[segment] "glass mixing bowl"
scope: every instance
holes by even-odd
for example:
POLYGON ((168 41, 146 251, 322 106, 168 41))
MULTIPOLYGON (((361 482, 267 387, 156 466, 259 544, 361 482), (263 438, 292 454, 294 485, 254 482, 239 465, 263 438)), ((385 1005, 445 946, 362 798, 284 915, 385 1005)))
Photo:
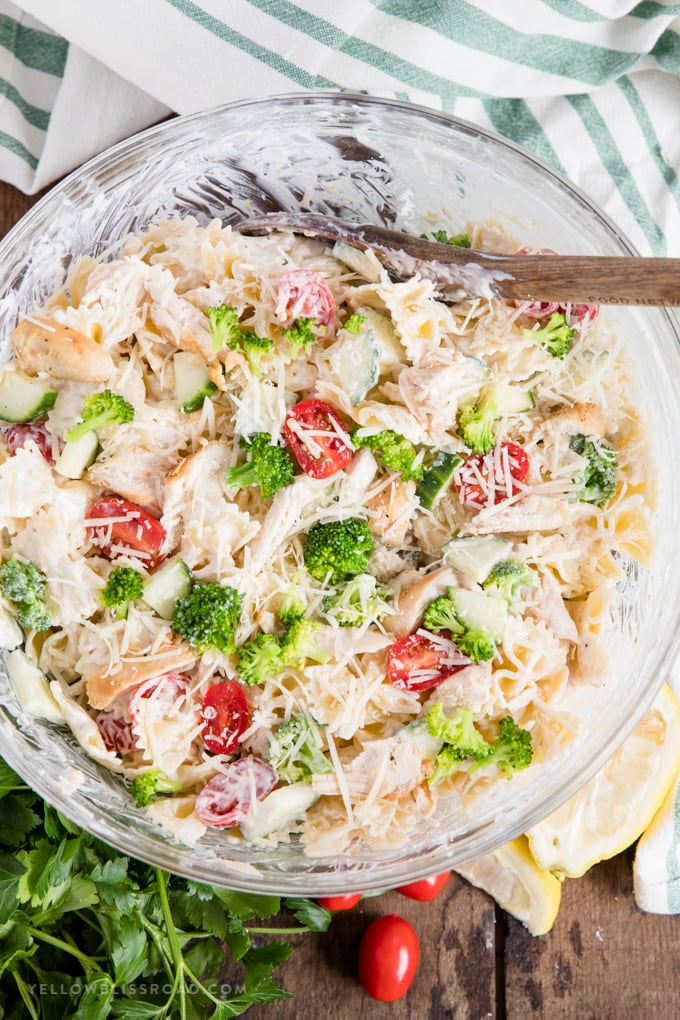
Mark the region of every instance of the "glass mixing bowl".
MULTIPOLYGON (((391 225, 418 234, 435 223, 459 231, 466 222, 496 220, 526 245, 555 248, 564 253, 627 255, 634 251, 614 225, 568 182, 531 155, 489 133, 441 113, 399 102, 348 94, 306 93, 236 104, 167 122, 121 143, 86 164, 40 200, 0 244, 0 362, 9 356, 9 333, 17 321, 63 284, 73 258, 110 253, 125 235, 170 214, 190 214, 202 221, 218 216, 226 222, 265 211, 303 209, 391 225)), ((658 474, 658 505, 654 526, 656 549, 651 570, 629 565, 613 608, 609 637, 615 683, 583 689, 578 709, 587 725, 560 757, 496 785, 496 793, 469 818, 448 817, 445 805, 398 853, 357 847, 332 857, 312 859, 285 845, 273 852, 242 844, 220 831, 212 831, 194 847, 183 846, 154 825, 133 804, 121 781, 86 755, 67 731, 29 716, 14 696, 0 652, 0 754, 49 802, 82 827, 129 854, 197 880, 251 891, 305 894, 379 890, 456 866, 517 836, 566 799, 609 758, 647 708, 667 675, 679 639, 680 582, 675 545, 680 529, 680 472, 675 461, 680 424, 680 348, 675 321, 663 310, 637 308, 605 312, 623 338, 653 442, 658 474)))

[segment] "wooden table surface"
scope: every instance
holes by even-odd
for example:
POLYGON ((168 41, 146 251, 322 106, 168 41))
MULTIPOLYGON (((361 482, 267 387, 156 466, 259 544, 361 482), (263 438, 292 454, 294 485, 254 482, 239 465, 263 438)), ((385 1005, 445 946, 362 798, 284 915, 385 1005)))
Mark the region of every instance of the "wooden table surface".
MULTIPOLYGON (((350 912, 336 915, 327 934, 293 936, 294 953, 277 972, 280 981, 296 998, 248 1010, 248 1020, 382 1020, 523 1020, 528 1016, 553 1020, 680 1020, 680 918, 640 913, 632 897, 632 851, 597 866, 581 879, 565 881, 560 912, 552 932, 537 938, 495 906, 492 899, 454 875, 435 902, 421 905, 395 893, 369 898, 350 912), (414 983, 405 998, 393 1004, 379 1004, 364 994, 355 975, 358 939, 371 919, 385 913, 400 913, 415 926, 421 941, 421 963, 414 983)), ((35 200, 0 182, 0 236, 5 234, 35 200)))

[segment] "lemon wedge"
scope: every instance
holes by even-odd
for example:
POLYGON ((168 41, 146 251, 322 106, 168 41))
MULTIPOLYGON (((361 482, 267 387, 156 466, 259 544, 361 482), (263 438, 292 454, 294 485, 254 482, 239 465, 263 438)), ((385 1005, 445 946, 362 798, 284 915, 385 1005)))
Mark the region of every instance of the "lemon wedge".
POLYGON ((539 867, 549 870, 559 877, 579 877, 599 861, 611 858, 631 845, 648 827, 664 800, 680 768, 680 705, 667 683, 647 713, 610 760, 577 794, 527 832, 530 849, 539 867))
POLYGON ((472 884, 490 894, 503 909, 522 922, 534 936, 545 934, 552 928, 559 909, 561 896, 561 883, 553 874, 537 865, 531 854, 526 836, 521 836, 490 853, 474 860, 455 870, 472 884))

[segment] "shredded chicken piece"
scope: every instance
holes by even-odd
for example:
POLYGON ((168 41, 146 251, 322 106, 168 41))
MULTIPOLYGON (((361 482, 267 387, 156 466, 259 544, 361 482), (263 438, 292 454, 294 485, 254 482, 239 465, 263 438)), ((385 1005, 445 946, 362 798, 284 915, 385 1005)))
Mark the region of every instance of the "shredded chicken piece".
POLYGON ((546 573, 543 577, 539 601, 528 610, 528 615, 537 620, 541 620, 546 623, 557 637, 572 642, 578 642, 579 638, 577 627, 564 602, 558 583, 551 574, 546 573))
MULTIPOLYGON (((352 798, 396 798, 419 785, 428 776, 430 769, 424 763, 420 753, 412 744, 394 737, 368 743, 364 749, 343 771, 347 788, 352 798)), ((312 786, 319 793, 334 795, 340 790, 337 776, 331 773, 312 775, 312 786)))
POLYGON ((176 641, 163 646, 155 653, 147 658, 136 656, 131 652, 121 658, 119 662, 111 669, 103 669, 88 678, 86 684, 87 695, 90 705, 96 709, 105 709, 121 694, 149 679, 171 672, 180 673, 184 670, 191 669, 196 663, 197 655, 186 642, 176 641))
POLYGON ((571 518, 569 510, 564 501, 532 493, 507 506, 502 503, 482 509, 466 526, 465 533, 471 535, 502 534, 507 533, 526 534, 547 531, 557 531, 570 523, 571 518))
POLYGON ((433 600, 445 594, 448 587, 457 585, 457 574, 451 567, 445 567, 428 574, 401 591, 398 598, 396 613, 385 621, 385 627, 397 638, 403 637, 416 629, 428 604, 433 600))
POLYGON ((542 422, 540 427, 545 430, 564 432, 570 434, 582 433, 586 435, 593 435, 603 439, 607 430, 607 421, 602 411, 597 405, 587 402, 581 402, 569 407, 561 408, 553 413, 542 422))
POLYGON ((369 512, 369 526, 382 540, 386 545, 395 547, 403 545, 418 503, 415 494, 417 484, 413 481, 405 482, 396 475, 389 485, 381 490, 365 504, 369 512))
POLYGON ((19 365, 26 372, 32 375, 44 372, 56 378, 105 384, 116 373, 115 364, 110 354, 102 346, 85 334, 51 319, 25 318, 11 334, 11 341, 19 365))

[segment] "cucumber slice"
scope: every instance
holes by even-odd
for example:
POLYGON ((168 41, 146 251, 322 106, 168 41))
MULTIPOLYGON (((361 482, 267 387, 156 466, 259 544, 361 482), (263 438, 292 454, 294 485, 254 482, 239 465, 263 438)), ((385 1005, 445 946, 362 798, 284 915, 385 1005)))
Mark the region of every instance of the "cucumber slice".
POLYGON ((217 391, 217 386, 210 380, 208 369, 205 363, 189 352, 181 351, 175 354, 173 358, 175 377, 175 391, 177 403, 180 409, 187 413, 201 410, 205 397, 209 397, 217 391))
POLYGON ((449 598, 453 603, 455 615, 467 630, 483 630, 497 643, 502 640, 508 616, 508 606, 505 600, 490 596, 480 591, 457 588, 449 588, 447 593, 449 598))
POLYGON ((438 498, 442 496, 451 481, 455 467, 463 460, 458 454, 440 451, 436 456, 432 464, 426 471, 417 486, 416 493, 422 507, 426 509, 432 509, 438 498))
POLYGON ((55 470, 64 477, 75 480, 81 478, 86 470, 95 461, 99 448, 99 440, 96 431, 88 431, 79 438, 70 442, 66 442, 62 451, 55 463, 55 470))
POLYGON ((405 352, 398 338, 391 319, 387 316, 368 306, 361 306, 356 310, 356 314, 363 316, 365 320, 363 330, 373 333, 373 342, 378 346, 380 361, 379 371, 381 375, 388 373, 394 368, 403 366, 405 352))
POLYGON ((371 258, 363 251, 342 241, 338 241, 334 244, 333 251, 334 256, 369 282, 379 282, 381 274, 381 269, 377 261, 371 258))
POLYGON ((293 825, 304 816, 309 807, 318 799, 319 795, 309 783, 298 782, 274 790, 261 801, 255 803, 249 814, 238 826, 247 841, 293 825))
POLYGON ((4 600, 0 599, 0 649, 9 650, 13 650, 23 643, 23 632, 12 613, 6 604, 4 604, 4 600))
POLYGON ((535 402, 531 391, 527 391, 516 385, 499 382, 494 382, 485 387, 479 400, 490 401, 496 405, 496 418, 505 415, 522 413, 534 408, 535 402))
POLYGON ((180 559, 175 559, 159 568, 145 580, 143 588, 143 600, 163 619, 171 619, 175 603, 188 594, 191 587, 191 573, 186 563, 180 559))
POLYGON ((424 719, 420 719, 404 727, 396 733, 397 738, 411 744, 421 755, 424 761, 434 760, 444 744, 443 740, 431 734, 424 719))
POLYGON ((379 376, 380 352, 372 330, 368 329, 355 336, 348 336, 343 339, 334 352, 332 362, 334 371, 347 390, 352 405, 356 406, 362 402, 370 390, 377 384, 379 376))
POLYGON ((25 710, 34 716, 55 723, 65 723, 65 716, 51 693, 46 675, 39 668, 21 649, 15 649, 6 655, 8 671, 11 683, 17 698, 25 710))
POLYGON ((12 423, 24 423, 29 422, 43 415, 54 406, 58 393, 51 388, 50 382, 31 377, 17 369, 13 371, 6 371, 0 378, 0 420, 12 423))
POLYGON ((483 536, 465 536, 452 539, 442 547, 441 554, 442 562, 468 577, 476 583, 481 583, 488 575, 493 567, 502 560, 508 558, 512 548, 512 543, 502 537, 491 535, 483 536))

